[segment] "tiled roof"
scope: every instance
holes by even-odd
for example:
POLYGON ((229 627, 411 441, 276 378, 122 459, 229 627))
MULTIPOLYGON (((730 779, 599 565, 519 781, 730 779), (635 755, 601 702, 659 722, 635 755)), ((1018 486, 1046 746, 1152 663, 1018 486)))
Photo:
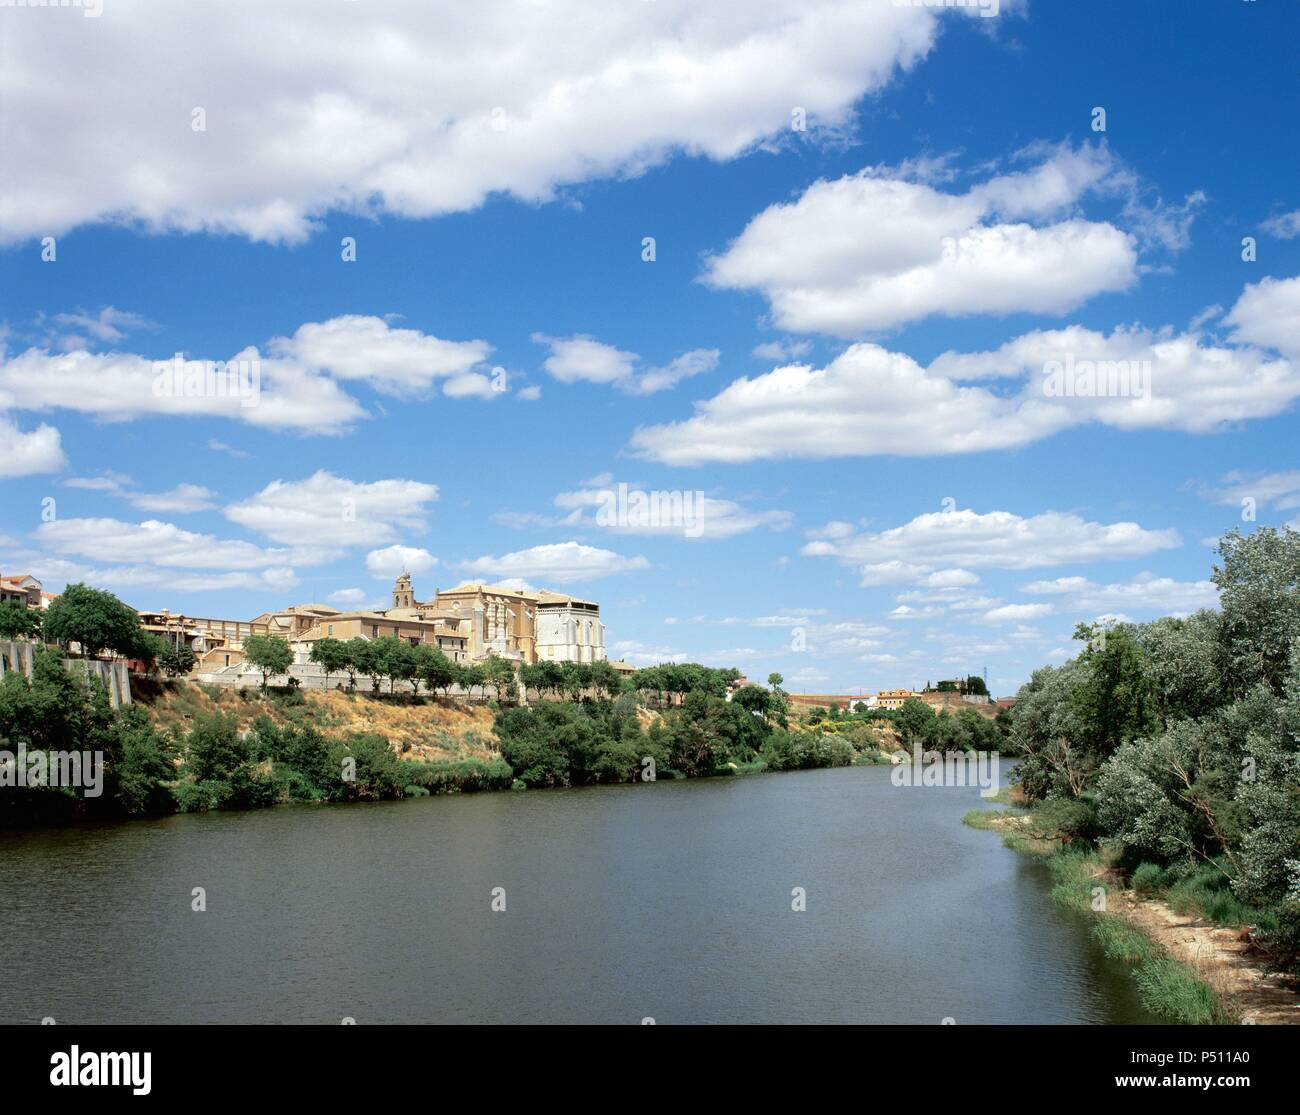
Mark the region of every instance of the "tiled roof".
POLYGON ((472 582, 460 585, 450 589, 440 590, 438 595, 446 595, 470 593, 479 593, 514 596, 535 600, 539 597, 537 593, 519 590, 505 586, 497 585, 491 585, 479 582, 472 582))

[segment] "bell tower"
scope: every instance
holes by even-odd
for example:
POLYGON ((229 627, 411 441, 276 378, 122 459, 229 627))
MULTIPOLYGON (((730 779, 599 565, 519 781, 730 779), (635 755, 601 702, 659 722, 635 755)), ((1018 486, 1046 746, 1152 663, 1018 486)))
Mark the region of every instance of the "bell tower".
POLYGON ((396 580, 392 595, 392 608, 397 609, 409 609, 414 607, 414 595, 412 586, 411 575, 407 572, 403 572, 396 580))

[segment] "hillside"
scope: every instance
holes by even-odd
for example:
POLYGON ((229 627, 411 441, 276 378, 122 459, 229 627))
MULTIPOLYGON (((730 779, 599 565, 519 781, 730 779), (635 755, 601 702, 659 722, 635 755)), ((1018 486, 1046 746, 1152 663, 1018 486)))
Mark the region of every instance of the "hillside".
POLYGON ((292 695, 274 692, 264 699, 256 690, 236 690, 183 682, 133 682, 133 696, 160 728, 186 731, 196 718, 218 712, 234 716, 243 730, 249 729, 260 716, 268 716, 275 724, 310 724, 331 739, 366 733, 383 735, 403 758, 424 761, 495 758, 498 754, 491 710, 486 707, 451 703, 429 697, 421 698, 420 703, 337 691, 301 691, 292 695))

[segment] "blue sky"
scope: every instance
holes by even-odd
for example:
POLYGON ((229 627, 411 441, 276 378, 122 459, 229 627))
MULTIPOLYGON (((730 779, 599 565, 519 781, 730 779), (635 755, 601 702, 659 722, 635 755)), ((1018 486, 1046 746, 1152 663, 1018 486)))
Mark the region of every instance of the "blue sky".
POLYGON ((494 5, 491 12, 413 16, 401 5, 213 5, 183 16, 152 4, 104 1, 103 11, 5 9, 0 121, 11 164, 1 180, 0 571, 102 584, 136 606, 241 618, 312 598, 349 606, 386 599, 395 567, 411 564, 421 594, 468 579, 524 581, 599 599, 611 650, 638 664, 683 658, 783 674, 796 690, 868 691, 987 669, 993 690, 1010 694, 1037 666, 1070 654, 1073 624, 1109 614, 1141 619, 1213 605, 1208 540, 1242 521, 1243 498, 1263 525, 1294 519, 1300 485, 1291 450, 1300 385, 1300 75, 1294 55, 1300 11, 1278 2, 1173 5, 1002 3, 997 15, 832 1, 744 4, 494 5), (152 365, 180 351, 190 360, 258 360, 258 404, 151 396, 152 365), (1043 382, 1051 364, 1092 358, 1149 367, 1149 397, 1060 397, 1043 382), (703 493, 702 526, 605 522, 599 499, 622 482, 634 490, 703 493), (356 262, 340 259, 342 238, 356 238, 356 262))

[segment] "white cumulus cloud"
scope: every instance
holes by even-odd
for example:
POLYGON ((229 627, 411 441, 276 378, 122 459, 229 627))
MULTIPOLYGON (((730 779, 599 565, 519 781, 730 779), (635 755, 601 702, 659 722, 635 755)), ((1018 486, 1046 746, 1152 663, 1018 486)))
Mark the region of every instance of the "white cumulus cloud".
POLYGON ((1073 513, 1047 512, 1027 518, 1005 510, 980 513, 968 509, 921 514, 904 525, 876 532, 867 531, 834 540, 815 540, 804 545, 804 555, 833 557, 846 564, 862 566, 865 583, 899 583, 913 580, 929 572, 967 567, 1019 569, 1130 558, 1180 546, 1181 539, 1175 530, 1148 530, 1133 522, 1103 523, 1088 521, 1073 513), (898 569, 898 576, 891 582, 880 581, 874 574, 881 568, 898 569))
POLYGON ((737 379, 711 398, 696 403, 692 417, 636 429, 629 446, 638 456, 676 466, 791 458, 817 459, 881 455, 928 456, 1006 449, 1034 443, 1067 428, 1094 423, 1122 430, 1172 430, 1208 434, 1244 421, 1271 417, 1287 411, 1300 395, 1300 362, 1286 353, 1300 350, 1300 278, 1249 285, 1226 320, 1237 328, 1230 344, 1208 342, 1200 333, 1122 326, 1107 334, 1080 326, 1024 334, 987 353, 944 353, 925 368, 907 355, 865 341, 852 345, 823 368, 791 364, 762 375, 737 379))
POLYGON ((495 578, 522 578, 539 583, 552 582, 562 584, 584 581, 647 568, 649 564, 645 557, 626 557, 610 550, 569 542, 541 545, 499 556, 486 555, 464 563, 464 568, 473 575, 495 578))
POLYGON ((1032 170, 995 177, 959 195, 870 169, 837 180, 816 182, 794 202, 774 205, 755 218, 726 250, 708 261, 703 280, 716 288, 758 290, 769 300, 775 324, 786 330, 852 336, 933 316, 1030 312, 1058 314, 1071 310, 1096 293, 1128 289, 1138 278, 1135 237, 1111 225, 1066 214, 1085 193, 1113 186, 1123 174, 1104 147, 1061 147, 1032 170))
POLYGON ((238 0, 212 5, 141 0, 108 5, 102 18, 7 19, 4 146, 10 172, 0 186, 0 240, 55 235, 86 222, 113 220, 155 230, 227 232, 271 242, 302 240, 329 210, 420 218, 472 209, 495 193, 543 203, 567 184, 640 172, 681 152, 725 161, 789 130, 793 104, 806 110, 811 129, 844 127, 855 102, 928 54, 940 15, 924 8, 850 0, 731 0, 593 4, 585 0, 510 0, 454 5, 238 0))
POLYGON ((411 547, 396 544, 388 547, 371 551, 366 556, 366 568, 375 577, 391 581, 404 572, 414 575, 425 573, 437 563, 437 559, 426 549, 411 547))
POLYGON ((359 483, 321 469, 303 481, 274 480, 258 493, 224 508, 225 517, 270 539, 287 544, 312 544, 334 547, 356 546, 390 541, 399 529, 418 532, 426 529, 426 505, 438 500, 437 485, 402 478, 359 483))

